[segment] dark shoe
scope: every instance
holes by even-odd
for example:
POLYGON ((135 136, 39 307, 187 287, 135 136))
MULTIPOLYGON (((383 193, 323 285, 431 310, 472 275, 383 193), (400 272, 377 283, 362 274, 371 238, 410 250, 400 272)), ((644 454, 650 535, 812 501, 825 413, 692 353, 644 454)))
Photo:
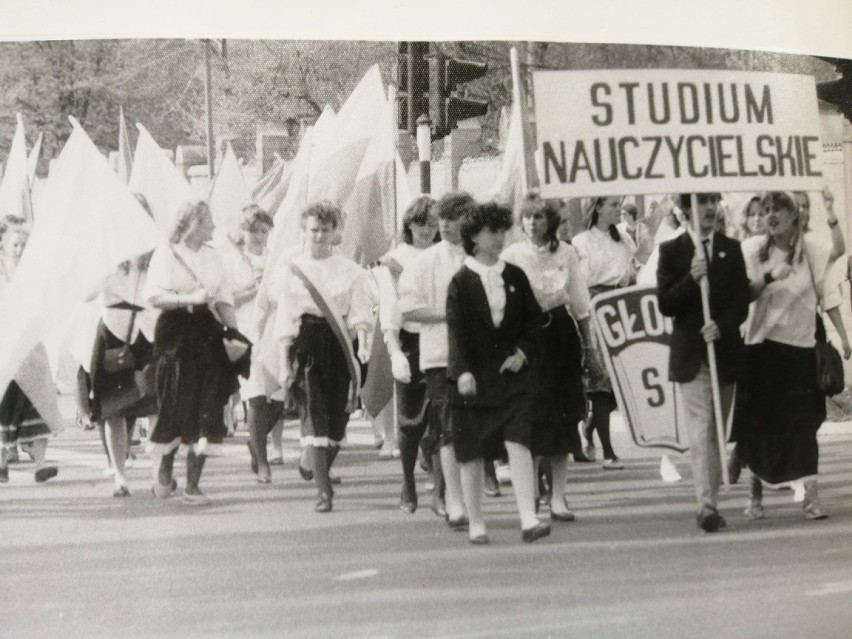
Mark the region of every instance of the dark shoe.
POLYGON ((576 451, 572 452, 573 461, 576 463, 592 463, 594 460, 587 457, 580 449, 576 451))
POLYGON ((454 531, 464 531, 468 529, 469 525, 469 520, 466 515, 462 515, 456 519, 450 519, 448 516, 446 520, 449 528, 454 531))
POLYGON ((721 527, 721 523, 723 520, 716 509, 708 506, 705 506, 699 514, 697 518, 697 523, 700 528, 706 532, 715 532, 721 527))
POLYGON ((336 475, 330 474, 329 480, 332 485, 341 485, 342 481, 340 477, 336 475))
POLYGON ((130 496, 130 492, 127 486, 121 486, 117 488, 112 492, 113 497, 119 498, 126 497, 130 496))
POLYGON ((568 511, 560 513, 551 511, 550 516, 552 521, 565 522, 571 522, 575 521, 576 517, 572 511, 568 511))
POLYGON ((322 493, 319 497, 317 502, 315 506, 315 512, 320 513, 327 513, 332 511, 332 499, 330 494, 326 493, 322 493))
POLYGON ((444 501, 436 494, 433 498, 431 508, 434 514, 438 517, 445 519, 447 518, 447 514, 444 501))
POLYGON ((486 545, 490 543, 490 540, 488 534, 484 533, 469 538, 469 543, 476 545, 486 545))
POLYGON ((34 472, 35 482, 42 483, 54 477, 58 474, 57 468, 53 466, 46 466, 34 472))
POLYGON ((524 542, 530 543, 542 538, 550 535, 551 530, 549 525, 544 523, 539 523, 539 524, 529 529, 522 530, 522 538, 524 542))
POLYGON ((250 454, 250 465, 252 473, 257 474, 258 472, 258 461, 256 453, 254 447, 250 441, 246 443, 250 454))
POLYGON ((305 468, 299 464, 298 467, 299 473, 301 477, 304 481, 312 481, 314 476, 313 471, 305 468))
POLYGON ((8 467, 0 469, 0 483, 8 483, 9 479, 9 474, 8 467))

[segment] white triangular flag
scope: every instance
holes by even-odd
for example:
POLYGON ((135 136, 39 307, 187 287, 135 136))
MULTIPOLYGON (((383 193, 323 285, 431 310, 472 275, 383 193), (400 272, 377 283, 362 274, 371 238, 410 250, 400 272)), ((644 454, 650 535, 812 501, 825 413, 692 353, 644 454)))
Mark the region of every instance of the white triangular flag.
POLYGON ((185 203, 196 198, 189 184, 143 125, 136 123, 139 132, 130 181, 128 187, 132 193, 140 193, 146 198, 155 221, 160 229, 167 235, 170 231, 178 208, 185 203))
POLYGON ((0 324, 3 328, 3 338, 0 342, 0 388, 5 388, 12 378, 26 377, 26 371, 20 370, 22 363, 45 336, 64 322, 78 305, 97 294, 121 262, 152 250, 164 237, 77 122, 72 119, 74 129, 63 149, 45 188, 26 248, 0 307, 0 324))

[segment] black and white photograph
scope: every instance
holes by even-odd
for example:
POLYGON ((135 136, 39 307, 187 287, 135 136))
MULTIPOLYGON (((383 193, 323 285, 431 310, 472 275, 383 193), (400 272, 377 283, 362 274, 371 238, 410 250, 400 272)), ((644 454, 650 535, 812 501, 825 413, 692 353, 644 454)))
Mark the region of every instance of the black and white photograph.
POLYGON ((386 638, 848 638, 852 620, 852 10, 844 1, 597 2, 333 2, 289 6, 263 1, 34 2, 8 5, 0 32, 0 638, 386 638))

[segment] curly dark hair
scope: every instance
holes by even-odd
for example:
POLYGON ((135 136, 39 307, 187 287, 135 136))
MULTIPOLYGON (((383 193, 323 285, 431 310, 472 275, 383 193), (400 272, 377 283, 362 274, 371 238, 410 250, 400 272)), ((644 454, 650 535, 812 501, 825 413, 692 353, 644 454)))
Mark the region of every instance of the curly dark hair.
MULTIPOLYGON (((403 241, 407 244, 413 244, 413 236, 411 230, 411 224, 425 225, 428 221, 430 215, 435 205, 435 200, 425 194, 413 200, 406 210, 403 217, 401 235, 403 241)), ((440 236, 436 233, 434 241, 438 241, 440 236)))
POLYGON ((476 202, 470 194, 463 192, 451 192, 442 196, 435 204, 435 209, 439 219, 452 221, 459 219, 469 211, 476 207, 476 202))
POLYGON ((474 237, 482 230, 486 228, 492 231, 508 230, 513 226, 512 213, 508 208, 493 202, 479 204, 467 212, 462 220, 460 230, 463 246, 466 253, 473 256, 475 249, 474 237))
POLYGON ((329 200, 321 200, 307 206, 302 212, 301 217, 303 228, 308 218, 314 217, 322 224, 329 224, 335 229, 342 225, 342 213, 339 207, 329 200))
POLYGON ((547 230, 546 235, 550 252, 556 252, 560 243, 557 234, 561 221, 560 215, 558 209, 550 201, 542 199, 539 195, 532 193, 526 196, 521 204, 520 213, 521 220, 539 213, 545 216, 547 224, 547 230))
MULTIPOLYGON (((688 218, 691 210, 691 193, 682 193, 678 195, 677 202, 678 206, 688 218)), ((704 204, 711 200, 718 203, 721 199, 721 194, 717 192, 710 192, 706 193, 695 193, 698 204, 704 204)))
POLYGON ((255 231, 259 226, 264 225, 270 228, 274 226, 271 216, 257 204, 251 203, 242 208, 242 217, 240 227, 241 230, 251 232, 255 231))

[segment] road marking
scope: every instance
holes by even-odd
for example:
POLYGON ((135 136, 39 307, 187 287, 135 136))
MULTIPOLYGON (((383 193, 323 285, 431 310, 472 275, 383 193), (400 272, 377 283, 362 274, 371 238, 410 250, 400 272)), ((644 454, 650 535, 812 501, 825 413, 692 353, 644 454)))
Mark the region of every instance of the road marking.
POLYGON ((817 589, 806 592, 807 595, 812 596, 819 596, 837 594, 849 592, 852 592, 852 581, 847 581, 843 582, 829 582, 824 584, 817 589))
POLYGON ((366 570, 344 573, 334 578, 335 581, 350 581, 372 577, 378 575, 379 571, 376 569, 366 569, 366 570))

